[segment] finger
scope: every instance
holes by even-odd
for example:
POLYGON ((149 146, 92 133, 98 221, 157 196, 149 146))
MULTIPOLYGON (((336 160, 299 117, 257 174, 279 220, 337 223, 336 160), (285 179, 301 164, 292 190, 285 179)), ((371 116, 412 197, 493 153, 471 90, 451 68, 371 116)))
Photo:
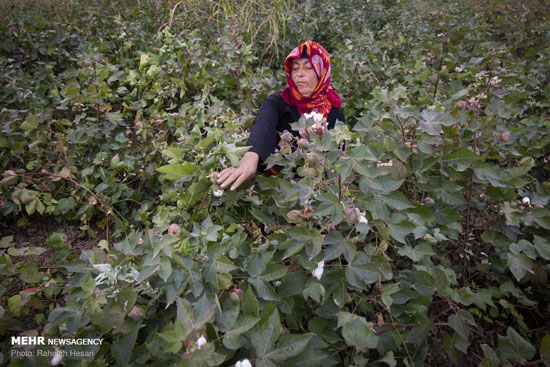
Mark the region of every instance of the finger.
POLYGON ((216 177, 219 178, 223 176, 221 175, 223 175, 231 168, 227 168, 225 169, 224 169, 221 171, 217 173, 216 172, 216 177))
POLYGON ((232 168, 228 168, 221 172, 219 177, 218 178, 217 183, 220 184, 220 183, 225 181, 228 177, 230 177, 233 172, 236 169, 232 168))
POLYGON ((220 186, 221 188, 225 188, 226 187, 232 183, 239 177, 241 173, 239 170, 235 170, 220 186))
POLYGON ((233 191, 236 189, 248 178, 246 174, 242 173, 237 179, 231 187, 230 190, 233 191))

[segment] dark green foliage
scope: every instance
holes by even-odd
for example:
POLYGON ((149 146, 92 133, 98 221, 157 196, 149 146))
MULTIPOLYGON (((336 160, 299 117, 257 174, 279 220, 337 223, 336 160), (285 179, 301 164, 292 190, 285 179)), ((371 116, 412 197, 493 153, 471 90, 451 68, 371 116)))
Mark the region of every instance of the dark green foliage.
MULTIPOLYGON (((0 109, 0 215, 3 227, 24 227, 44 216, 76 224, 91 237, 102 231, 108 236, 94 248, 80 251, 57 230, 42 243, 16 243, 10 235, 0 241, 0 334, 3 340, 0 361, 14 366, 50 363, 50 357, 37 360, 10 358, 10 337, 25 332, 52 337, 101 337, 105 341, 83 365, 134 365, 232 366, 246 358, 255 366, 364 366, 549 364, 550 176, 550 50, 550 12, 545 1, 471 1, 460 3, 445 1, 327 1, 320 7, 311 1, 219 2, 117 1, 1 2, 0 6, 0 109), (284 85, 282 63, 288 51, 308 38, 322 43, 332 55, 333 85, 343 99, 349 125, 340 124, 323 136, 300 142, 296 152, 285 146, 267 162, 284 167, 278 177, 258 176, 236 192, 224 192, 215 184, 214 173, 239 162, 255 112, 264 98, 284 85), (45 265, 40 256, 53 248, 57 255, 45 265), (208 341, 198 348, 200 336, 208 341)), ((302 118, 295 124, 298 131, 313 122, 302 118)), ((81 365, 81 361, 64 359, 65 365, 81 365)))

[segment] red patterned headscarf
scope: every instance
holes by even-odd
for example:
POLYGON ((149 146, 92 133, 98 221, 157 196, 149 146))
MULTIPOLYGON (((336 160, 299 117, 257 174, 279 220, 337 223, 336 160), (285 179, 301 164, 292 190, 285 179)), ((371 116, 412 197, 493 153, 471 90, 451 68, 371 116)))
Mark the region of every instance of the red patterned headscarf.
POLYGON ((288 86, 282 91, 281 95, 283 99, 287 104, 296 106, 300 115, 314 111, 327 117, 332 107, 337 108, 341 106, 341 99, 331 86, 329 86, 331 76, 330 59, 329 53, 319 44, 312 41, 308 40, 292 50, 285 60, 284 65, 288 86), (293 59, 300 59, 303 54, 307 56, 311 63, 318 77, 318 83, 311 96, 307 97, 301 95, 291 77, 292 63, 293 59))

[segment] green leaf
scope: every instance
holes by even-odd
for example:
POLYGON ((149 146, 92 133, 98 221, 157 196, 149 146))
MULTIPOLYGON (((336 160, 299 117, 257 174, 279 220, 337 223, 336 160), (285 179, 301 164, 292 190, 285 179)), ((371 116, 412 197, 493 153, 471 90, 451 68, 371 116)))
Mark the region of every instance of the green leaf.
POLYGON ((268 282, 276 280, 281 278, 285 276, 288 270, 288 266, 281 264, 268 264, 265 269, 262 273, 259 278, 260 279, 265 282, 268 282))
POLYGON ((20 126, 20 127, 24 132, 25 130, 25 135, 28 135, 29 132, 38 128, 39 123, 37 118, 34 114, 30 113, 25 120, 20 126))
POLYGON ((263 281, 259 278, 249 278, 249 284, 253 285, 259 297, 265 300, 270 301, 279 301, 279 298, 276 293, 273 287, 269 284, 263 281))
POLYGON ((508 266, 510 270, 518 282, 525 276, 527 272, 534 273, 532 261, 523 253, 519 254, 507 253, 508 262, 508 266))
POLYGON ((256 326, 250 334, 250 340, 259 358, 263 359, 268 352, 271 351, 280 334, 281 326, 279 315, 277 308, 271 303, 272 306, 264 308, 261 318, 263 319, 256 326))
POLYGON ((129 363, 131 355, 137 339, 139 329, 141 328, 139 323, 131 332, 125 335, 120 339, 114 342, 111 348, 112 348, 113 357, 115 358, 120 366, 127 366, 129 363))
POLYGON ((469 337, 470 328, 467 322, 461 317, 455 314, 454 314, 450 316, 449 316, 447 321, 450 327, 456 331, 457 333, 462 339, 467 341, 469 337))
POLYGON ((435 111, 427 109, 421 112, 420 130, 425 133, 430 135, 435 136, 439 135, 442 131, 441 126, 450 126, 457 122, 455 118, 447 113, 443 112, 435 111))
POLYGON ((32 246, 28 247, 10 247, 7 251, 9 255, 14 256, 37 256, 47 251, 47 249, 40 247, 35 247, 32 246))
POLYGON ((297 356, 303 352, 307 345, 310 340, 313 336, 312 334, 301 334, 299 335, 293 334, 283 336, 278 344, 276 349, 268 353, 266 357, 273 360, 278 361, 286 360, 291 358, 297 356))
POLYGON ((407 343, 419 345, 424 343, 427 338, 429 333, 433 327, 433 320, 426 319, 415 325, 410 331, 409 331, 405 342, 407 343))
POLYGON ((466 148, 460 148, 443 156, 442 162, 452 167, 459 172, 463 172, 473 164, 480 160, 480 156, 474 152, 466 148))
POLYGON ((219 255, 214 261, 214 265, 216 272, 223 273, 228 273, 238 268, 238 267, 233 264, 227 257, 223 255, 219 255))
POLYGON ((355 256, 356 252, 355 246, 349 239, 345 238, 341 232, 337 231, 330 232, 324 239, 323 245, 328 246, 325 251, 324 259, 323 260, 327 261, 332 260, 338 257, 343 254, 345 258, 348 263, 352 261, 355 256))
POLYGON ((189 176, 194 172, 196 168, 193 164, 187 162, 183 164, 171 164, 167 165, 157 168, 158 172, 166 174, 165 178, 168 180, 174 180, 189 176))
POLYGON ((246 291, 242 300, 241 305, 242 312, 246 315, 259 316, 259 304, 253 292, 252 293, 252 288, 249 286, 246 291))
POLYGON ((498 335, 498 339, 499 353, 503 358, 515 363, 522 363, 527 361, 534 357, 536 350, 531 344, 518 334, 515 330, 508 326, 505 337, 498 335))
POLYGON ((215 305, 211 304, 204 293, 203 296, 196 302, 192 305, 186 300, 182 298, 178 298, 176 301, 177 309, 177 319, 187 328, 193 330, 198 330, 214 316, 215 312, 215 305))
POLYGON ((398 191, 394 191, 396 192, 393 192, 389 195, 381 195, 381 200, 386 204, 395 209, 400 210, 406 209, 414 207, 410 201, 406 198, 404 194, 398 191))
POLYGON ((320 202, 319 206, 315 210, 313 214, 314 217, 329 216, 331 220, 333 226, 335 226, 341 222, 344 218, 344 206, 339 200, 337 196, 331 193, 326 193, 317 198, 320 202))
POLYGON ((52 233, 46 241, 46 245, 57 248, 62 248, 67 247, 64 241, 65 237, 63 233, 52 233))
POLYGON ((319 283, 315 282, 311 282, 308 286, 303 292, 303 296, 306 302, 308 298, 310 298, 321 304, 321 299, 324 298, 325 294, 325 289, 323 285, 319 283))
POLYGON ((498 367, 502 366, 502 362, 497 354, 491 347, 486 344, 482 344, 481 347, 483 351, 484 357, 480 364, 481 367, 498 367))
POLYGON ((388 225, 388 229, 390 236, 399 242, 406 244, 405 236, 411 233, 413 233, 417 226, 410 222, 404 221, 396 224, 390 223, 388 225))
POLYGON ((550 241, 542 237, 540 237, 536 235, 534 235, 533 243, 536 250, 541 257, 546 260, 550 260, 550 241))
POLYGON ((70 198, 63 198, 58 201, 58 207, 62 214, 64 214, 68 212, 73 209, 76 205, 76 200, 72 197, 68 197, 70 198))
POLYGON ((269 251, 267 252, 256 252, 252 253, 247 269, 248 274, 253 277, 261 275, 265 269, 268 263, 273 257, 275 251, 269 251))
POLYGON ((367 285, 375 282, 381 279, 381 274, 374 268, 370 265, 370 261, 367 255, 362 252, 358 252, 355 258, 349 266, 345 269, 345 276, 348 283, 353 286, 360 289, 367 290, 367 285))
POLYGON ((401 255, 406 256, 415 262, 421 261, 424 256, 429 256, 436 255, 432 248, 430 244, 425 242, 422 242, 414 247, 414 248, 409 245, 403 247, 398 250, 398 254, 401 255))
POLYGON ((231 329, 225 334, 223 338, 223 345, 229 349, 235 350, 240 348, 247 341, 239 335, 253 328, 261 319, 258 317, 247 315, 241 315, 231 329))
POLYGON ((342 335, 344 338, 347 345, 357 347, 361 351, 366 352, 370 349, 376 348, 379 338, 372 332, 364 318, 355 316, 352 321, 348 322, 343 325, 342 331, 342 335))

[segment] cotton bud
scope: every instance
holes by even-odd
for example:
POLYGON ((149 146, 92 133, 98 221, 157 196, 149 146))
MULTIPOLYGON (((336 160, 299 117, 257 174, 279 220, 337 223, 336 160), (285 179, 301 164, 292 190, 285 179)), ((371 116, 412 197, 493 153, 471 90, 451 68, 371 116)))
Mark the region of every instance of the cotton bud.
POLYGON ((467 106, 467 102, 465 101, 459 101, 455 103, 455 106, 460 107, 465 107, 467 106))
POLYGON ((317 268, 313 270, 312 275, 313 273, 313 277, 318 278, 316 279, 320 280, 324 271, 324 261, 321 261, 317 263, 317 268))
POLYGON ((201 336, 197 341, 197 345, 198 349, 201 349, 206 343, 207 345, 207 341, 205 337, 201 336))
POLYGON ((301 218, 301 214, 300 210, 292 210, 287 213, 287 217, 291 220, 295 221, 300 219, 301 218))
POLYGON ((522 200, 522 204, 526 206, 530 206, 530 198, 528 197, 524 197, 522 200))
POLYGON ((131 319, 138 320, 143 319, 145 316, 145 312, 141 307, 135 306, 129 311, 128 315, 131 319))
POLYGON ((422 201, 423 204, 428 207, 433 207, 435 203, 434 199, 430 197, 425 197, 422 201))
POLYGON ((321 163, 321 159, 317 153, 315 152, 311 152, 307 154, 307 159, 309 164, 312 165, 317 165, 321 163))
POLYGON ((239 304, 244 294, 242 290, 238 288, 235 288, 233 292, 231 292, 229 297, 231 301, 234 304, 239 304))
POLYGON ((361 215, 361 212, 355 207, 345 208, 346 218, 347 222, 350 223, 354 223, 358 222, 361 215))
POLYGON ((317 170, 314 168, 308 167, 306 167, 302 169, 302 176, 305 177, 313 178, 317 176, 317 170))
POLYGON ((425 234, 423 238, 425 240, 429 243, 433 245, 437 244, 437 240, 431 235, 429 234, 425 234))
POLYGON ((134 125, 135 125, 136 128, 140 129, 144 128, 144 125, 142 121, 138 120, 137 120, 134 125))
POLYGON ((292 141, 293 137, 292 133, 288 132, 290 131, 285 130, 282 134, 281 136, 281 140, 288 143, 292 141))
POLYGON ((169 226, 168 231, 168 233, 172 235, 177 237, 178 236, 181 234, 181 229, 179 225, 175 223, 173 223, 169 226))
POLYGON ((302 148, 306 148, 309 147, 310 144, 308 140, 304 138, 300 138, 298 141, 298 147, 302 148))
POLYGON ((506 131, 501 134, 500 139, 502 142, 507 143, 509 141, 510 133, 509 131, 506 131))

